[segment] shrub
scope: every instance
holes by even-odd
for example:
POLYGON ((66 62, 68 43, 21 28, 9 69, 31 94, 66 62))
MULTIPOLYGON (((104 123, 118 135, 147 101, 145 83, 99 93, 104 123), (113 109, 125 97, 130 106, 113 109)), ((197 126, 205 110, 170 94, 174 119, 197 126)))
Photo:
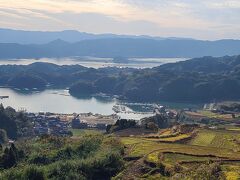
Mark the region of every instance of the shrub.
POLYGON ((46 180, 46 178, 44 172, 44 171, 39 168, 35 167, 27 167, 24 172, 23 177, 24 180, 46 180))
POLYGON ((174 166, 174 171, 177 173, 179 173, 183 171, 183 167, 178 163, 177 162, 174 166))
POLYGON ((0 173, 0 179, 7 180, 24 180, 22 179, 23 175, 22 171, 20 169, 12 168, 7 171, 3 171, 5 172, 0 173))
POLYGON ((159 173, 162 175, 166 174, 165 173, 165 165, 160 161, 158 161, 157 164, 157 168, 159 169, 159 173))
POLYGON ((37 155, 34 155, 30 158, 29 163, 35 164, 38 165, 45 165, 50 163, 52 161, 45 155, 35 154, 37 155))
POLYGON ((48 172, 48 178, 54 180, 73 180, 71 179, 78 180, 84 180, 86 179, 82 172, 80 172, 78 168, 77 161, 69 161, 67 162, 58 162, 51 165, 48 172))

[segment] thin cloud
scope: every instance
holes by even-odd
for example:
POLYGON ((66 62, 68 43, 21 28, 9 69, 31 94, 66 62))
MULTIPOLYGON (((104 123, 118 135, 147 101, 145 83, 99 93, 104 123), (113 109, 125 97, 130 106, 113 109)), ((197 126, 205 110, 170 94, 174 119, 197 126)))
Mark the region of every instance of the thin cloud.
POLYGON ((240 8, 240 1, 236 0, 231 0, 227 1, 223 0, 165 0, 23 0, 0 0, 1 14, 0 21, 0 26, 4 27, 8 24, 19 24, 19 19, 21 19, 21 28, 28 29, 50 30, 63 29, 74 29, 82 31, 87 31, 97 33, 101 33, 106 30, 111 33, 130 34, 142 34, 164 36, 178 36, 191 37, 204 39, 235 38, 240 38, 239 30, 240 8), (7 23, 7 16, 10 17, 11 23, 7 23))

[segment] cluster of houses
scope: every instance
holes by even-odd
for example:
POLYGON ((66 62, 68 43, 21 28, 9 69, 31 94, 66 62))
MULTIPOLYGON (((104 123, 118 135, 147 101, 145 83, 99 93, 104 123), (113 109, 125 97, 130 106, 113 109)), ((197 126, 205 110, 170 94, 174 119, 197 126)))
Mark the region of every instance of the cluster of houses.
POLYGON ((31 117, 33 125, 35 136, 47 135, 66 136, 71 135, 71 133, 70 128, 75 129, 94 129, 105 130, 108 124, 112 124, 116 121, 113 119, 118 118, 112 115, 110 116, 106 116, 100 115, 98 114, 94 115, 90 113, 76 114, 71 114, 63 115, 65 114, 44 113, 29 113, 25 112, 30 119, 31 117))
POLYGON ((163 114, 167 115, 167 117, 172 118, 174 118, 177 114, 178 113, 172 110, 167 110, 165 106, 154 105, 153 109, 154 108, 153 112, 157 115, 162 114, 163 114))
POLYGON ((71 134, 68 127, 69 127, 69 123, 66 121, 61 121, 59 117, 55 116, 49 116, 45 114, 34 114, 32 113, 27 115, 33 120, 34 130, 35 135, 45 135, 50 134, 48 135, 66 136, 70 134, 71 134))

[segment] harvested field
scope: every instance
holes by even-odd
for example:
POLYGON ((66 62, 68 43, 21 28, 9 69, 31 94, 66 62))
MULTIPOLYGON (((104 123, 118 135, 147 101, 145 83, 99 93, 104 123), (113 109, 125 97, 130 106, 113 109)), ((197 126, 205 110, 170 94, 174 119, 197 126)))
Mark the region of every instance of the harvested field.
POLYGON ((200 146, 184 144, 168 143, 161 143, 145 139, 139 138, 132 138, 128 139, 124 138, 123 140, 122 138, 122 143, 127 142, 126 146, 130 148, 132 149, 130 150, 128 155, 131 156, 143 156, 152 152, 152 151, 165 152, 185 153, 188 154, 195 155, 216 156, 224 158, 231 158, 235 159, 236 157, 240 158, 240 152, 234 152, 230 149, 223 149, 212 147, 200 146))
POLYGON ((151 162, 157 163, 159 159, 159 157, 162 161, 163 162, 170 165, 173 165, 177 163, 182 164, 185 162, 205 162, 209 160, 215 160, 219 159, 217 157, 201 156, 190 155, 178 153, 168 153, 170 152, 160 153, 160 155, 158 151, 155 152, 148 155, 147 160, 151 162))
MULTIPOLYGON (((159 140, 164 139, 170 139, 168 138, 158 138, 134 137, 121 137, 120 139, 126 148, 125 155, 127 157, 138 157, 136 161, 132 162, 133 163, 126 172, 131 175, 131 171, 134 172, 134 177, 145 179, 163 178, 160 174, 151 174, 150 172, 144 175, 142 172, 137 173, 140 168, 147 166, 150 168, 156 169, 157 164, 160 162, 169 167, 173 167, 177 163, 185 169, 197 168, 201 165, 206 164, 210 162, 214 162, 221 163, 222 172, 227 179, 238 179, 240 176, 240 151, 237 150, 239 145, 235 140, 240 138, 238 131, 220 130, 202 129, 198 129, 197 133, 189 142, 185 143, 180 143, 175 141, 177 136, 183 137, 182 134, 170 138, 175 138, 171 143, 167 142, 159 142, 159 140)), ((161 132, 167 136, 171 132, 168 130, 161 132)))
POLYGON ((240 151, 240 133, 237 131, 218 130, 200 130, 195 137, 191 140, 189 144, 193 145, 204 146, 214 147, 219 148, 223 148, 230 149, 236 152, 239 151, 240 151))

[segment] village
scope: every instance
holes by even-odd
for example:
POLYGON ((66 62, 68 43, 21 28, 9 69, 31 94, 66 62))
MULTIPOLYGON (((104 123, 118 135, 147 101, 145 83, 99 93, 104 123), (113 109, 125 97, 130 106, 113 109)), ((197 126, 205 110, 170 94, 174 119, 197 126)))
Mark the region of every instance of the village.
MULTIPOLYGON (((93 129, 105 131, 107 126, 115 124, 117 120, 122 119, 126 119, 131 120, 140 121, 140 119, 134 119, 137 117, 131 116, 139 113, 136 112, 123 111, 109 115, 96 114, 90 113, 80 113, 64 114, 45 112, 31 113, 26 111, 24 112, 32 121, 35 135, 43 135, 50 134, 48 135, 66 136, 71 135, 71 129, 93 129)), ((140 115, 144 115, 141 117, 149 117, 154 116, 157 114, 165 113, 171 116, 177 115, 175 114, 178 112, 166 110, 164 106, 158 106, 156 105, 153 110, 153 112, 144 113, 139 112, 140 115)), ((126 109, 122 105, 120 108, 126 109)))
MULTIPOLYGON (((62 114, 46 112, 42 112, 34 113, 25 112, 28 117, 32 120, 35 135, 45 135, 45 134, 61 136, 66 136, 71 135, 71 129, 93 129, 98 130, 105 131, 108 125, 114 125, 117 121, 121 119, 134 120, 138 123, 140 123, 141 119, 135 119, 130 115, 139 112, 122 111, 130 108, 120 105, 113 107, 115 113, 110 115, 106 115, 89 113, 82 113, 62 114)), ((236 110, 238 109, 234 106, 235 113, 232 111, 224 111, 222 107, 220 108, 211 104, 206 104, 202 110, 200 109, 196 110, 190 109, 184 109, 180 111, 173 109, 169 109, 164 106, 158 105, 153 105, 153 111, 145 114, 147 118, 159 115, 164 115, 169 119, 176 119, 177 114, 181 113, 185 118, 186 123, 190 123, 189 121, 199 124, 206 125, 206 120, 209 127, 215 127, 213 124, 221 122, 224 124, 230 124, 235 125, 239 123, 238 119, 240 115, 236 110)))
POLYGON ((38 112, 40 113, 26 113, 28 117, 32 119, 34 128, 34 131, 35 135, 44 135, 49 134, 53 135, 64 136, 71 135, 71 133, 70 129, 87 129, 89 128, 101 130, 105 130, 107 125, 113 124, 120 118, 116 115, 104 115, 88 113, 75 114, 77 113, 69 114, 61 114, 38 112))

